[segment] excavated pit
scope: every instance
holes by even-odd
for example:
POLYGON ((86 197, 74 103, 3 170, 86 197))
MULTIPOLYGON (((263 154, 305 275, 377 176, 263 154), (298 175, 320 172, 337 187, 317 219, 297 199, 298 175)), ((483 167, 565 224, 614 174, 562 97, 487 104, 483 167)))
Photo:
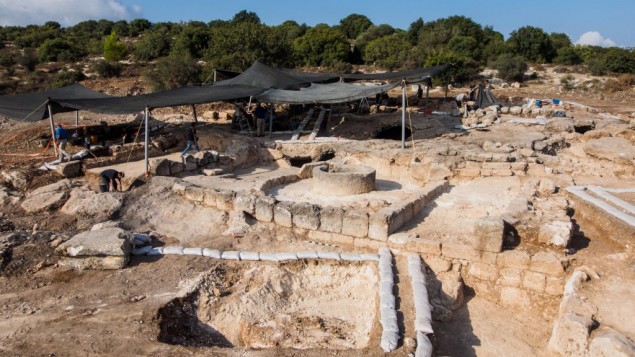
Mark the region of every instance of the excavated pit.
POLYGON ((313 168, 313 192, 318 194, 339 195, 349 195, 366 193, 374 191, 375 187, 376 175, 376 170, 368 166, 358 165, 329 164, 313 168))
POLYGON ((175 299, 160 309, 158 316, 160 329, 159 340, 166 343, 198 347, 225 347, 310 349, 315 348, 335 350, 361 349, 368 346, 377 310, 377 287, 378 281, 375 265, 369 263, 341 264, 337 262, 295 262, 278 266, 264 263, 254 264, 235 274, 226 274, 216 269, 206 275, 196 290, 184 297, 175 299))

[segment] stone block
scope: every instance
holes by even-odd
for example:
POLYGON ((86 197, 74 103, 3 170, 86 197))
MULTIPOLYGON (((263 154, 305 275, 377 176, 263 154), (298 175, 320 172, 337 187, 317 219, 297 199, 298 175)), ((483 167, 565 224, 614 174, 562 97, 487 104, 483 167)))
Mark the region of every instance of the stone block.
POLYGON ((319 206, 303 202, 299 203, 294 203, 292 207, 292 220, 295 227, 312 230, 318 230, 320 226, 320 211, 319 206))
POLYGON ((487 252, 483 251, 485 252, 481 252, 481 256, 479 261, 483 263, 488 264, 496 265, 497 261, 497 257, 498 255, 497 253, 487 252))
POLYGON ((217 203, 217 199, 218 193, 219 192, 214 189, 205 188, 204 191, 203 205, 207 207, 216 207, 217 203))
POLYGON ((392 215, 393 211, 389 208, 383 208, 370 215, 369 220, 369 230, 368 234, 369 238, 380 241, 387 241, 390 233, 390 228, 392 219, 392 215))
MULTIPOLYGON (((344 213, 343 209, 336 207, 328 207, 322 207, 320 213, 320 230, 327 232, 338 233, 342 232, 343 221, 343 217, 344 213)), ((368 230, 368 228, 365 229, 368 230)))
POLYGON ((521 275, 521 270, 508 268, 504 268, 500 270, 500 276, 498 280, 499 284, 503 286, 510 287, 520 287, 522 280, 521 275))
POLYGON ((571 236, 572 226, 572 222, 560 221, 554 221, 545 224, 541 226, 539 230, 538 237, 539 242, 552 245, 563 248, 567 246, 569 242, 571 236))
POLYGON ((465 178, 475 178, 481 176, 481 170, 477 168, 463 168, 458 171, 458 176, 465 178))
POLYGON ((404 225, 405 221, 404 222, 405 216, 405 209, 402 205, 401 207, 391 207, 392 212, 391 213, 391 217, 388 232, 389 234, 393 233, 397 231, 404 225))
POLYGON ((564 268, 562 264, 561 259, 555 254, 551 252, 538 252, 532 256, 529 269, 532 271, 537 272, 543 273, 552 276, 562 276, 564 273, 564 268))
POLYGON ((546 276, 546 278, 545 293, 552 296, 559 296, 563 294, 564 286, 564 282, 563 278, 561 278, 546 276))
POLYGON ((377 250, 383 245, 386 243, 379 241, 366 238, 354 238, 353 243, 355 248, 360 249, 364 249, 376 251, 377 250))
POLYGON ((491 301, 498 302, 500 297, 500 287, 495 285, 493 282, 487 281, 482 281, 474 280, 469 283, 469 286, 474 289, 477 296, 487 299, 491 301))
POLYGON ((468 269, 468 274, 471 276, 481 280, 491 281, 495 281, 498 277, 498 271, 496 266, 477 262, 471 262, 468 269))
POLYGON ((535 272, 529 271, 525 271, 523 281, 522 287, 526 289, 541 293, 545 291, 546 282, 546 278, 543 274, 535 272))
POLYGON ((408 241, 407 245, 407 249, 412 250, 424 254, 436 256, 441 256, 441 242, 439 241, 417 238, 413 238, 408 241))
POLYGON ((41 212, 55 209, 63 205, 67 201, 69 196, 67 192, 63 191, 50 191, 35 195, 31 195, 22 202, 21 207, 28 213, 41 212))
POLYGON ((72 161, 68 162, 60 163, 55 167, 55 171, 61 175, 67 178, 71 178, 80 176, 82 172, 81 171, 81 161, 77 160, 78 161, 72 161))
POLYGON ((184 181, 178 181, 173 185, 172 190, 176 194, 184 196, 187 187, 192 186, 192 184, 188 182, 184 181))
POLYGON ((486 217, 479 220, 475 227, 475 237, 477 241, 475 248, 479 250, 496 253, 501 252, 504 235, 503 233, 504 229, 504 223, 501 218, 486 217))
POLYGON ((233 210, 233 203, 235 195, 235 192, 227 190, 220 190, 222 191, 217 191, 216 200, 216 207, 221 210, 225 211, 229 211, 233 210))
POLYGON ((251 192, 247 191, 241 191, 236 193, 234 200, 234 210, 241 211, 253 215, 255 214, 256 195, 251 192))
POLYGON ((369 225, 369 221, 368 212, 361 210, 348 210, 343 213, 342 219, 342 234, 351 236, 356 237, 366 237, 368 234, 369 225))
POLYGON ((635 343, 624 335, 610 328, 607 328, 602 331, 594 334, 594 336, 589 345, 589 357, 630 357, 635 356, 635 343))
POLYGON ((592 326, 593 322, 590 318, 586 318, 572 313, 568 313, 559 317, 554 324, 551 336, 548 343, 548 350, 556 352, 563 356, 581 356, 585 355, 590 327, 592 326))
POLYGON ((205 176, 215 176, 222 175, 224 171, 222 170, 224 169, 216 168, 205 168, 207 169, 203 169, 202 171, 205 176))
POLYGON ((198 166, 196 157, 192 155, 186 155, 184 161, 185 166, 184 170, 187 171, 192 171, 198 169, 198 166))
POLYGON ((403 219, 405 224, 413 219, 414 213, 414 206, 413 202, 406 202, 403 207, 404 213, 404 217, 403 219))
POLYGON ((424 263, 435 273, 447 272, 452 269, 452 264, 449 260, 434 256, 424 256, 424 263))
POLYGON ((61 257, 59 262, 61 266, 76 269, 120 269, 126 266, 128 262, 131 250, 131 246, 124 231, 120 228, 113 227, 99 230, 82 232, 76 235, 56 248, 56 254, 61 257))
POLYGON ((260 196, 256 198, 255 207, 255 217, 258 221, 265 222, 269 222, 273 221, 274 216, 274 212, 273 212, 276 200, 274 198, 269 196, 260 196))
POLYGON ((474 261, 478 261, 480 257, 480 252, 472 247, 460 244, 456 244, 444 243, 442 246, 442 255, 449 258, 460 259, 474 261))
POLYGON ((186 187, 184 196, 187 200, 199 203, 203 203, 205 193, 205 189, 201 187, 191 185, 193 186, 190 186, 186 187))
POLYGON ((293 202, 289 202, 283 201, 284 202, 279 202, 275 205, 273 210, 274 216, 274 220, 275 224, 280 226, 289 228, 293 227, 292 212, 293 202))
POLYGON ((313 241, 323 242, 340 246, 345 245, 350 246, 354 245, 354 238, 350 236, 336 233, 325 232, 321 231, 312 231, 312 230, 308 232, 307 236, 309 240, 315 240, 313 241))
POLYGON ((165 158, 153 158, 148 160, 148 170, 151 175, 160 176, 171 176, 170 167, 171 165, 169 160, 165 158))
POLYGON ((180 173, 184 171, 185 171, 186 167, 184 163, 174 161, 170 161, 170 173, 173 175, 180 173))
POLYGON ((413 218, 417 216, 426 207, 427 203, 426 197, 425 194, 417 194, 413 202, 413 218))
POLYGON ((504 251, 498 255, 497 260, 497 265, 503 267, 513 268, 518 269, 528 269, 530 262, 530 256, 527 252, 515 250, 511 250, 509 251, 504 251))
POLYGON ((524 307, 528 306, 530 303, 529 295, 527 291, 514 287, 502 287, 500 293, 500 297, 499 302, 503 305, 511 306, 524 307))

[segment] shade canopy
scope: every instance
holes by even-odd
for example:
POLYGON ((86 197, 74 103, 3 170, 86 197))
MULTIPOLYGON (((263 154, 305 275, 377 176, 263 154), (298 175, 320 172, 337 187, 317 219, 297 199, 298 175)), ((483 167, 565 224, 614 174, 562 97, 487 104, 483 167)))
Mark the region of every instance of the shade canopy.
POLYGON ((397 72, 376 73, 368 74, 346 74, 342 75, 343 79, 352 81, 367 80, 383 80, 387 81, 400 80, 405 80, 409 82, 415 82, 422 81, 442 73, 452 67, 451 63, 427 68, 421 68, 413 70, 397 72))
POLYGON ((48 110, 46 104, 50 99, 51 108, 54 114, 78 110, 73 107, 67 107, 57 102, 57 100, 72 99, 114 98, 100 92, 89 89, 79 84, 73 84, 73 85, 51 90, 29 93, 0 96, 0 115, 19 120, 32 121, 38 121, 48 117, 48 110))
POLYGON ((371 86, 345 83, 320 84, 313 83, 309 88, 302 88, 298 91, 290 90, 270 89, 262 94, 256 96, 257 100, 270 103, 293 104, 306 104, 310 103, 331 104, 347 102, 361 99, 379 93, 387 91, 399 85, 398 83, 371 86))

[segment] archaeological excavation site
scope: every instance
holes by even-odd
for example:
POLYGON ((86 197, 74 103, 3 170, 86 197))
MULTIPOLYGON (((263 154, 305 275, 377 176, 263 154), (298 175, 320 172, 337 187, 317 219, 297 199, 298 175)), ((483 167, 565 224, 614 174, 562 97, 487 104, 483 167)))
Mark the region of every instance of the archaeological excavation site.
POLYGON ((541 82, 507 84, 492 78, 495 88, 475 87, 475 99, 464 104, 453 97, 471 89, 432 85, 429 79, 449 68, 440 65, 391 84, 359 85, 346 83, 312 84, 300 90, 278 89, 254 92, 243 83, 272 79, 301 82, 298 76, 257 63, 227 84, 215 84, 205 93, 177 89, 172 95, 114 97, 87 93, 84 87, 61 88, 66 94, 44 93, 33 106, 20 95, 0 97, 0 113, 11 101, 24 106, 19 113, 42 112, 44 120, 2 120, 0 182, 0 355, 13 356, 476 356, 635 356, 635 105, 625 102, 578 98, 556 91, 559 75, 547 69, 537 72, 541 82), (57 160, 53 129, 59 122, 67 132, 69 160, 57 160), (426 93, 417 97, 417 83, 421 83, 426 93))

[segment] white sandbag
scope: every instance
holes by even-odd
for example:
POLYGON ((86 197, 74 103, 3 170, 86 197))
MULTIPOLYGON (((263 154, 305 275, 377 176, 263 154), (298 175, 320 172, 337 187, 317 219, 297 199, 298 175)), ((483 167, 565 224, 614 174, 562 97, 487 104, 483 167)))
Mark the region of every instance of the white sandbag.
POLYGON ((381 337, 380 346, 384 352, 388 353, 394 350, 398 347, 399 336, 398 332, 394 332, 384 331, 381 337))
POLYGON ((277 260, 280 262, 286 261, 297 260, 298 258, 296 254, 297 253, 289 252, 279 252, 281 253, 276 253, 277 260))
POLYGON ((426 279, 424 274, 419 270, 414 270, 416 271, 410 271, 411 279, 414 285, 415 283, 420 284, 422 283, 425 284, 426 279))
POLYGON ((379 263, 376 265, 379 267, 379 271, 386 271, 391 273, 392 275, 392 263, 391 261, 379 258, 379 263))
POLYGON ((381 283, 382 282, 389 282, 392 284, 394 284, 394 275, 391 269, 387 271, 382 269, 379 273, 381 283))
POLYGON ((364 253, 360 254, 361 259, 365 261, 379 261, 379 256, 378 254, 368 253, 364 253))
POLYGON ((145 255, 154 247, 150 246, 145 246, 132 250, 131 254, 134 255, 145 255))
POLYGON ((380 256, 384 255, 388 255, 392 256, 390 249, 386 246, 381 246, 379 250, 379 254, 380 256))
POLYGON ((157 247, 155 248, 151 248, 147 253, 148 256, 156 256, 163 255, 163 247, 157 247))
POLYGON ((380 282, 379 286, 379 290, 380 294, 393 294, 394 286, 395 285, 391 282, 380 282))
POLYGON ((298 259, 318 259, 318 255, 316 251, 301 251, 296 254, 298 259))
POLYGON ((420 332, 432 334, 433 332, 432 326, 431 319, 421 318, 417 317, 415 320, 415 330, 416 332, 420 332))
POLYGON ((163 247, 163 254, 166 255, 182 255, 183 253, 183 247, 175 246, 165 246, 167 247, 163 247))
POLYGON ((362 259, 360 255, 360 254, 357 253, 343 252, 340 254, 341 259, 345 261, 361 261, 362 259))
POLYGON ((420 265, 421 260, 419 255, 412 253, 414 254, 409 254, 407 260, 408 258, 408 263, 409 265, 414 264, 418 264, 420 265))
POLYGON ((396 316, 393 318, 380 319, 380 322, 382 326, 383 331, 392 332, 399 332, 399 329, 396 316))
POLYGON ((240 260, 240 256, 238 251, 224 251, 221 255, 221 259, 226 260, 240 260))
POLYGON ((416 337, 417 343, 417 347, 415 353, 415 357, 432 357, 433 351, 433 347, 427 335, 421 332, 417 332, 416 337))
POLYGON ((412 288, 413 292, 413 299, 416 301, 429 301, 429 298, 426 285, 421 283, 416 283, 418 284, 413 284, 412 288))
POLYGON ((222 251, 205 248, 204 250, 203 248, 203 256, 216 259, 220 259, 221 257, 221 252, 222 251))
POLYGON ((263 261, 267 261, 278 262, 277 253, 260 253, 260 260, 263 261))
POLYGON ((239 256, 241 261, 259 261, 260 259, 260 254, 257 252, 241 251, 239 254, 239 256))
POLYGON ((337 252, 332 252, 318 251, 318 257, 319 259, 338 260, 338 261, 341 260, 340 254, 337 252))
POLYGON ((380 307, 380 321, 383 320, 397 319, 397 313, 395 309, 392 309, 388 307, 380 307))
POLYGON ((203 249, 201 248, 184 248, 183 250, 183 254, 186 255, 192 255, 201 256, 204 254, 202 253, 203 249))
POLYGON ((394 295, 392 294, 385 294, 380 296, 380 308, 389 308, 394 310, 396 307, 396 300, 394 295))

